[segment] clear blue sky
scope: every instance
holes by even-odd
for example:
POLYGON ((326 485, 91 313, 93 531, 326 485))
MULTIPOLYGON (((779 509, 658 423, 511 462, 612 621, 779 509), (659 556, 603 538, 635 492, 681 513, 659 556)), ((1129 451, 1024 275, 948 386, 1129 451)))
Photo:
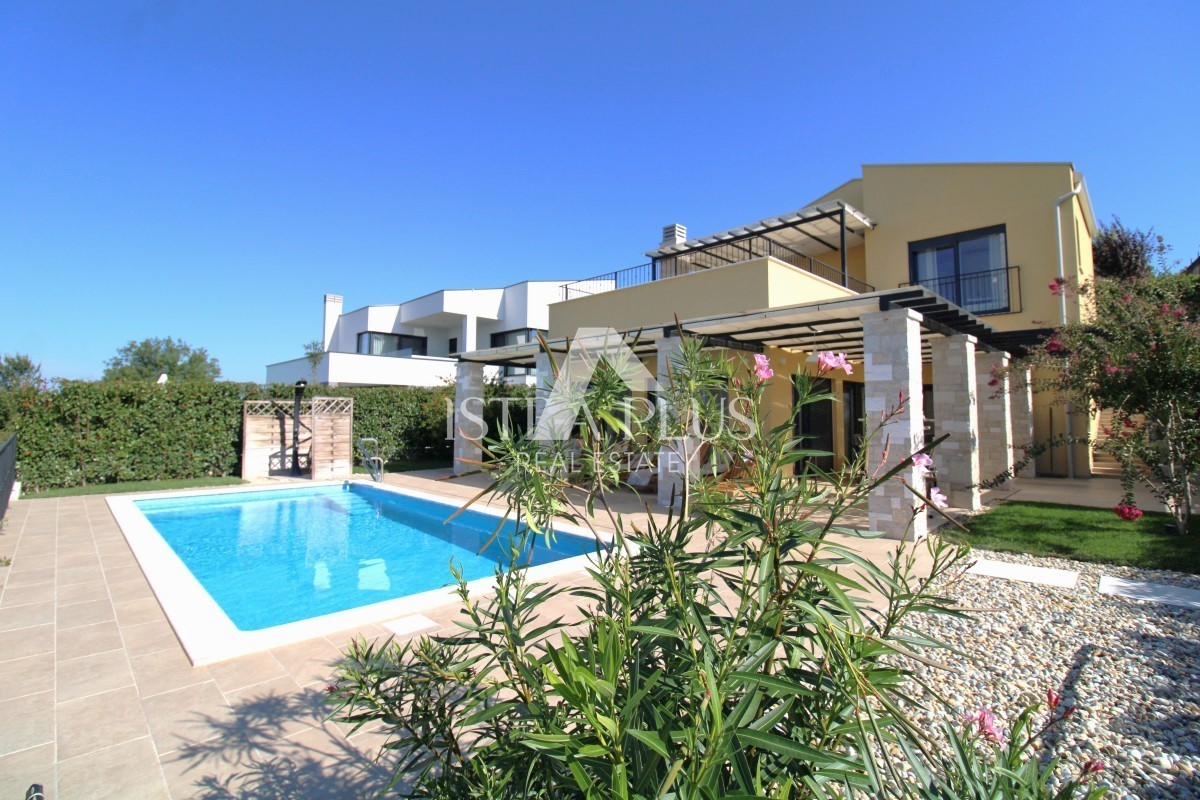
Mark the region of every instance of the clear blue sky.
POLYGON ((154 2, 148 0, 0 3, 0 351, 29 353, 49 377, 96 378, 116 349, 131 339, 171 335, 210 350, 229 379, 263 380, 267 363, 300 356, 302 344, 320 336, 322 294, 344 294, 348 307, 401 301, 438 288, 501 285, 528 278, 573 279, 639 263, 665 223, 681 221, 698 235, 790 210, 858 173, 862 163, 922 161, 1072 160, 1086 175, 1098 215, 1163 233, 1181 260, 1199 253, 1200 7, 1194 3, 680 3, 154 2))

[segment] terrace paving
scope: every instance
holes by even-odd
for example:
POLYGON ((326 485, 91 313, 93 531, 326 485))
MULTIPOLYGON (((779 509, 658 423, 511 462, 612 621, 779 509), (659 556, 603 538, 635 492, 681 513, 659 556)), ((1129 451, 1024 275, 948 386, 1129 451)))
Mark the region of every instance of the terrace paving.
MULTIPOLYGON (((345 644, 358 635, 372 640, 387 634, 380 626, 368 625, 204 667, 192 667, 102 496, 18 501, 11 506, 0 539, 0 554, 14 559, 10 568, 0 568, 0 696, 5 714, 0 725, 0 797, 22 797, 31 783, 44 784, 48 798, 221 798, 256 796, 308 798, 369 796, 387 783, 388 764, 375 759, 385 738, 377 729, 350 733, 345 726, 326 720, 323 691, 345 644)), ((478 492, 481 477, 439 482, 440 473, 390 475, 387 482, 463 500, 478 492)), ((422 612, 440 626, 413 634, 422 635, 451 627, 458 608, 451 604, 422 612)), ((896 543, 860 540, 860 552, 874 560, 885 559, 896 543)), ((632 496, 621 496, 617 509, 630 516, 647 513, 632 496)), ((579 609, 565 596, 547 615, 579 615, 579 609)), ((572 584, 589 580, 580 571, 556 579, 572 584)))

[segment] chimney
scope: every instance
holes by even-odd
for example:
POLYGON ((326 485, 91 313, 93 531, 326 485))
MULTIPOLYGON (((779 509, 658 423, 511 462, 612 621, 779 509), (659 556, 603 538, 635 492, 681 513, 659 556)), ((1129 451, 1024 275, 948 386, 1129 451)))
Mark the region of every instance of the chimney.
POLYGON ((326 352, 331 352, 338 322, 342 312, 343 298, 337 295, 327 294, 324 297, 324 321, 323 344, 326 352))
POLYGON ((687 240, 687 231, 686 226, 676 223, 663 227, 662 232, 663 239, 660 247, 664 247, 672 245, 681 244, 687 240))

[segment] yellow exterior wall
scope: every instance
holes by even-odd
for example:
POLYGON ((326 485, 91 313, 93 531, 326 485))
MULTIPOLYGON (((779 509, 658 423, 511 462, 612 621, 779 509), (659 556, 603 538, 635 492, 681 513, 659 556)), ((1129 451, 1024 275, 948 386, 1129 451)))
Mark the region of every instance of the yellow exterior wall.
POLYGON ((564 301, 550 306, 550 338, 571 337, 582 327, 610 327, 620 330, 633 330, 673 324, 675 318, 684 319, 765 309, 776 306, 816 301, 853 294, 849 290, 772 258, 762 258, 751 261, 664 279, 645 284, 564 301))
MULTIPOLYGON (((1069 163, 1027 164, 868 165, 863 167, 863 210, 877 225, 866 234, 867 281, 880 289, 894 288, 909 281, 909 246, 911 242, 1004 224, 1009 266, 1019 266, 1021 313, 985 316, 984 322, 1001 331, 1053 326, 1060 319, 1059 302, 1047 288, 1057 274, 1057 249, 1054 219, 1056 199, 1072 190, 1077 175, 1069 163)), ((1078 202, 1065 203, 1062 211, 1064 255, 1068 278, 1077 278, 1082 271, 1091 272, 1090 231, 1081 233, 1090 246, 1080 248, 1075 228, 1086 229, 1078 202)), ((1077 313, 1077 300, 1069 298, 1069 317, 1077 313)))

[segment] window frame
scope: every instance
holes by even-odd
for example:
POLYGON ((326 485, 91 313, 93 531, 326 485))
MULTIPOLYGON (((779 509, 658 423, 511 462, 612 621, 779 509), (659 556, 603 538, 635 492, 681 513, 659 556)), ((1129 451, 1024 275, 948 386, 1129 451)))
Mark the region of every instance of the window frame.
MULTIPOLYGON (((545 333, 541 329, 527 327, 491 332, 489 341, 492 348, 507 346, 514 343, 505 342, 502 337, 515 333, 526 333, 529 337, 525 343, 536 342, 538 333, 545 333)), ((501 371, 501 377, 505 378, 522 377, 533 375, 536 370, 531 367, 502 366, 501 371)))
POLYGON ((366 330, 359 332, 356 336, 356 354, 369 356, 398 358, 428 355, 428 337, 402 333, 366 330), (415 343, 419 342, 421 352, 415 352, 417 348, 413 347, 414 351, 411 356, 390 356, 383 353, 377 354, 369 352, 363 352, 363 336, 383 336, 396 337, 402 342, 407 339, 415 343))
MULTIPOLYGON (((1011 313, 1013 308, 1012 288, 1009 284, 1009 272, 1012 268, 1009 262, 1009 242, 1006 223, 947 234, 908 242, 908 269, 910 286, 924 286, 918 277, 917 262, 918 251, 935 250, 949 245, 953 254, 953 280, 956 291, 956 298, 948 298, 969 312, 983 316, 987 315, 1011 313), (962 305, 961 296, 964 275, 962 271, 959 246, 962 242, 996 234, 1002 235, 1004 243, 1004 265, 984 272, 974 273, 964 273, 968 276, 1003 270, 1005 290, 1004 305, 995 307, 982 311, 974 311, 962 305)), ((944 281, 948 278, 934 278, 938 281, 944 281)))

